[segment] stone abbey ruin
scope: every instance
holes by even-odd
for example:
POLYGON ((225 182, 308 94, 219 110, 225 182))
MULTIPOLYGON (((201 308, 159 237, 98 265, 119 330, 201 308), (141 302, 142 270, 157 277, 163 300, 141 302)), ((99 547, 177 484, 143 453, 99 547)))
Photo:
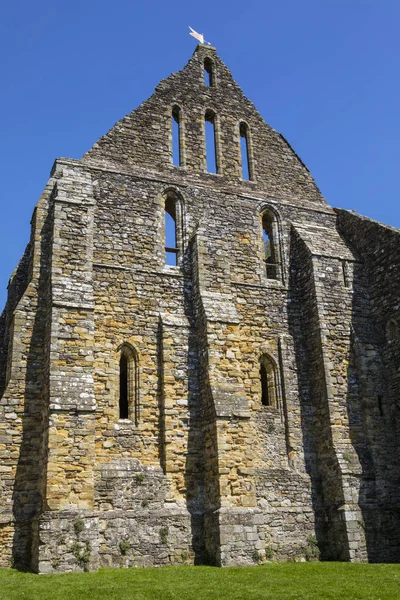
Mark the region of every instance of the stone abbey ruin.
POLYGON ((301 560, 318 556, 326 560, 394 562, 400 560, 399 409, 400 381, 400 231, 345 210, 334 210, 326 203, 305 165, 281 135, 267 125, 240 89, 212 47, 200 44, 184 69, 162 81, 148 100, 120 121, 79 160, 58 159, 33 214, 31 240, 9 283, 7 305, 0 319, 0 565, 28 568, 41 573, 94 570, 101 566, 132 566, 188 563, 226 565, 252 564, 265 560, 301 560), (215 154, 216 174, 206 164, 215 154))

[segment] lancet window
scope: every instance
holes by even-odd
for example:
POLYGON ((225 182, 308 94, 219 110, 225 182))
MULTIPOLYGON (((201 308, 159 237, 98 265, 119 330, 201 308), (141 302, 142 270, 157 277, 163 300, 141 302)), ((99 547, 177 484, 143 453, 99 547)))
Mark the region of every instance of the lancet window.
POLYGON ((213 63, 211 59, 207 57, 204 61, 204 84, 208 87, 214 87, 215 81, 213 63))
POLYGON ((272 212, 267 209, 262 215, 263 250, 266 273, 268 279, 277 279, 280 277, 281 269, 279 257, 278 229, 276 220, 272 212))
POLYGON ((205 141, 206 163, 206 170, 210 173, 218 173, 219 171, 216 131, 216 116, 214 112, 208 109, 205 114, 205 141))
POLYGON ((182 206, 181 201, 177 194, 173 191, 168 191, 164 198, 164 230, 165 240, 165 264, 172 266, 178 266, 182 256, 182 206))
POLYGON ((252 180, 253 176, 252 169, 250 153, 250 143, 249 128, 247 124, 243 122, 239 123, 240 145, 241 162, 242 172, 242 178, 245 180, 252 180))
POLYGON ((139 379, 138 358, 137 353, 133 347, 128 344, 124 344, 120 347, 119 364, 119 419, 129 419, 134 420, 137 424, 139 417, 139 379))
POLYGON ((182 155, 182 126, 181 111, 180 107, 175 105, 172 109, 171 123, 172 133, 172 161, 173 165, 178 166, 182 166, 183 162, 182 155))
POLYGON ((280 403, 280 390, 278 369, 274 360, 269 355, 265 354, 260 357, 260 371, 261 393, 261 405, 278 408, 280 403))

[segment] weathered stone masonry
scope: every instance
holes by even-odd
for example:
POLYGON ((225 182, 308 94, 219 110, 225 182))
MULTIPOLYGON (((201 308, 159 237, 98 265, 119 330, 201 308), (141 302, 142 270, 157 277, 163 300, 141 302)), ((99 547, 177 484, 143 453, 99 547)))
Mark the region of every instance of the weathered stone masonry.
POLYGON ((400 339, 398 333, 400 299, 400 232, 344 210, 333 211, 322 197, 309 172, 282 136, 269 127, 243 94, 213 48, 199 45, 185 68, 160 83, 152 97, 118 123, 80 160, 58 159, 33 215, 31 242, 10 280, 7 305, 0 319, 0 566, 28 567, 44 573, 114 566, 159 565, 175 563, 250 564, 266 560, 305 560, 319 555, 324 559, 364 561, 398 561, 400 557, 399 490, 399 445, 400 339), (218 173, 207 173, 205 120, 214 122, 218 173), (167 212, 176 223, 175 247, 166 248, 165 223, 167 212), (172 119, 179 125, 179 166, 173 164, 172 119), (243 179, 242 160, 249 160, 249 180, 243 179), (242 137, 246 137, 247 157, 240 153, 242 137), (211 86, 204 82, 205 69, 212 72, 211 86), (166 256, 173 256, 177 266, 166 265, 166 256))

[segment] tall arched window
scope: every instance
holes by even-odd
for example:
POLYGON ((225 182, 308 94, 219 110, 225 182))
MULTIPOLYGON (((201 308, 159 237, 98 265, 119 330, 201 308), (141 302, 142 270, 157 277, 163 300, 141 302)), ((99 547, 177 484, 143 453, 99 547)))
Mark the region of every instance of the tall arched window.
POLYGON ((139 417, 139 406, 138 395, 139 391, 138 368, 138 357, 136 352, 133 347, 128 344, 124 344, 120 347, 119 370, 119 419, 129 419, 134 420, 137 424, 139 417))
POLYGON ((122 353, 120 359, 119 368, 120 366, 120 376, 119 380, 120 384, 119 405, 119 418, 124 419, 129 418, 129 385, 128 362, 128 358, 126 353, 122 353))
POLYGON ((253 180, 252 172, 250 156, 249 137, 249 129, 247 123, 241 122, 239 126, 240 140, 241 159, 242 173, 242 178, 245 180, 253 180))
POLYGON ((214 112, 208 109, 205 114, 205 140, 206 162, 206 168, 209 173, 218 173, 219 169, 218 160, 217 148, 216 131, 216 116, 214 112))
POLYGON ((263 237, 264 257, 267 279, 278 279, 280 275, 279 248, 278 241, 278 233, 276 220, 272 212, 266 210, 262 215, 262 229, 263 237))
POLYGON ((181 136, 181 111, 179 107, 175 105, 172 109, 171 128, 172 126, 172 159, 173 165, 182 166, 182 159, 181 136))
POLYGON ((211 59, 207 57, 204 61, 204 84, 208 87, 213 87, 215 82, 214 80, 214 76, 213 63, 211 59))
POLYGON ((165 260, 167 265, 176 266, 179 264, 181 258, 182 238, 182 209, 180 199, 174 191, 168 191, 165 197, 164 206, 165 247, 165 260))
POLYGON ((278 408, 280 403, 280 386, 279 382, 278 369, 274 360, 269 355, 265 354, 260 357, 260 370, 261 392, 261 404, 264 406, 268 406, 278 408))

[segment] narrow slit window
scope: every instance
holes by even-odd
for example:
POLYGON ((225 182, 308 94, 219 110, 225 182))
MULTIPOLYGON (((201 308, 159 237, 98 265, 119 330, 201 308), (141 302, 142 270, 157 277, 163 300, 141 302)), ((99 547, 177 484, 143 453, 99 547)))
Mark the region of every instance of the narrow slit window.
POLYGON ((262 406, 268 406, 277 408, 279 404, 279 390, 277 369, 272 359, 267 355, 263 355, 260 360, 260 372, 261 394, 261 402, 262 406))
POLYGON ((278 279, 278 272, 279 264, 277 260, 273 230, 273 219, 269 212, 265 212, 262 218, 263 244, 264 250, 264 259, 266 267, 267 279, 278 279))
POLYGON ((347 261, 343 260, 342 262, 342 266, 343 282, 345 287, 350 287, 348 273, 348 266, 347 261))
POLYGON ((165 242, 166 264, 172 266, 177 266, 179 250, 177 246, 176 205, 175 198, 167 197, 165 201, 165 242))
POLYGON ((174 106, 172 112, 172 117, 171 121, 172 129, 172 159, 173 165, 178 166, 182 166, 181 153, 181 141, 180 137, 181 131, 181 112, 179 106, 174 106))
POLYGON ((218 166, 216 144, 215 118, 215 114, 211 111, 207 111, 205 117, 205 132, 206 154, 206 161, 207 171, 214 174, 218 173, 218 166))
POLYGON ((384 416, 383 405, 383 401, 382 396, 378 395, 378 404, 379 414, 382 418, 384 416))
POLYGON ((241 160, 242 170, 242 178, 245 180, 252 180, 250 164, 249 145, 248 126, 242 122, 239 127, 240 137, 241 160))
POLYGON ((124 344, 121 348, 119 363, 119 419, 134 419, 137 425, 139 417, 138 386, 138 362, 137 355, 133 348, 128 344, 124 344))
POLYGON ((129 386, 128 375, 129 377, 128 368, 128 358, 125 353, 122 353, 120 360, 120 376, 119 380, 120 384, 119 409, 119 419, 125 419, 129 418, 129 386))
POLYGON ((260 365, 261 393, 261 402, 263 406, 270 406, 269 394, 268 389, 268 376, 266 367, 262 362, 260 365))
POLYGON ((204 61, 204 82, 205 86, 209 87, 213 87, 214 85, 214 81, 213 64, 211 60, 212 59, 206 58, 204 61))

